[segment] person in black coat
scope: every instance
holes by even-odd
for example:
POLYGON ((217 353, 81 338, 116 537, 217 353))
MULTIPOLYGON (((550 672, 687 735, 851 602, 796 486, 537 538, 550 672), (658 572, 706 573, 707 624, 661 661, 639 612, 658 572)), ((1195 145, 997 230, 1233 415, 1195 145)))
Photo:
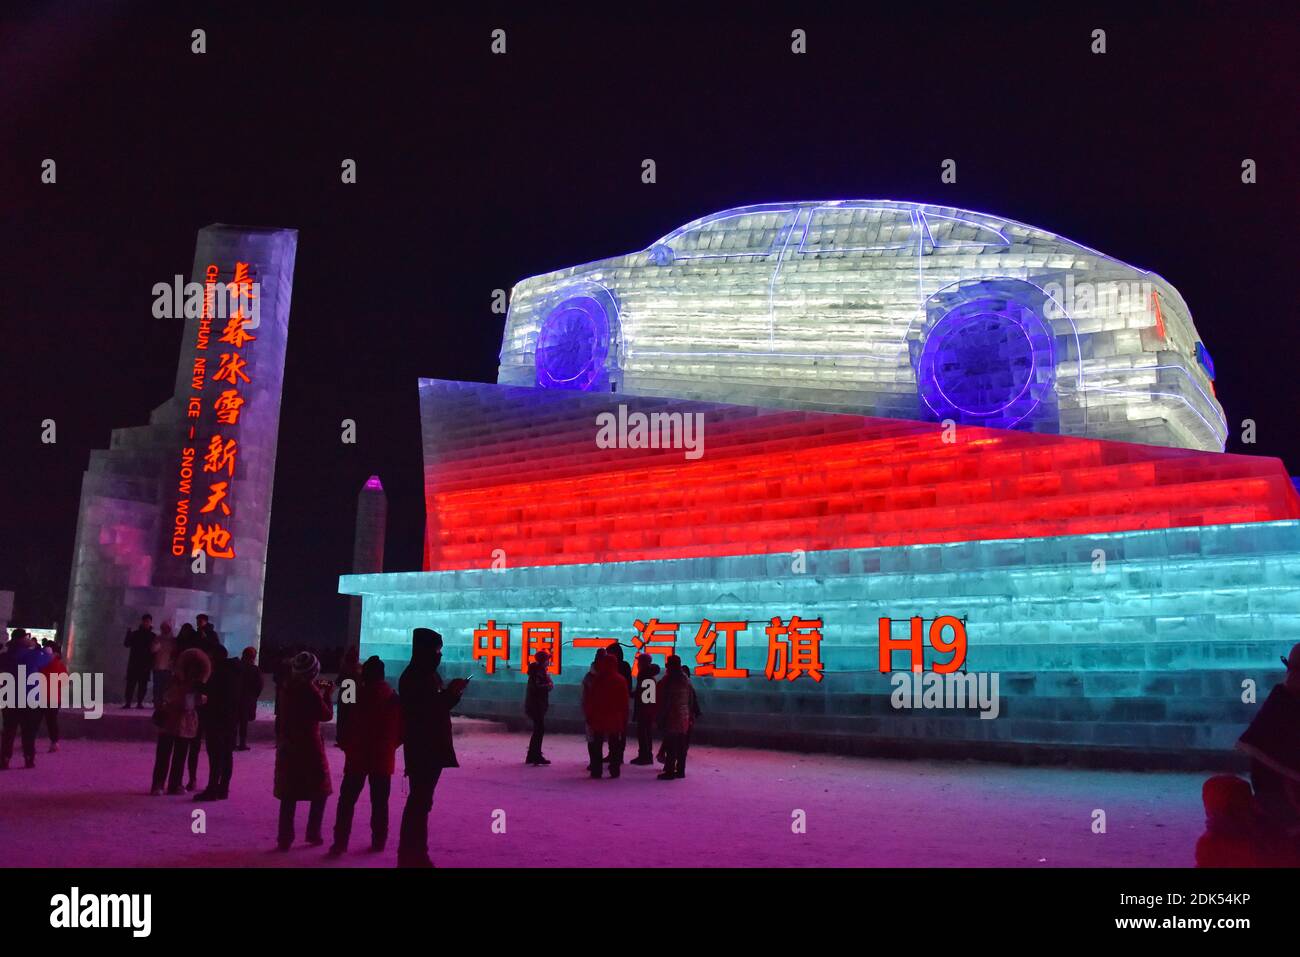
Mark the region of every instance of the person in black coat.
POLYGON ((234 750, 241 751, 250 750, 247 743, 248 725, 256 720, 258 702, 263 689, 263 677, 257 663, 257 650, 250 646, 243 650, 239 664, 241 677, 241 700, 238 727, 238 742, 234 750))
POLYGON ((142 708, 146 690, 152 674, 153 646, 157 636, 153 632, 151 615, 144 613, 138 627, 125 635, 124 646, 129 649, 126 679, 125 708, 129 709, 134 696, 137 708, 142 708))
POLYGON ((228 798, 233 768, 233 755, 239 718, 241 712, 242 676, 239 662, 230 659, 224 647, 217 643, 211 655, 212 672, 204 688, 206 702, 199 708, 199 720, 208 755, 209 779, 206 789, 195 796, 196 801, 224 800, 228 798))
POLYGON ((428 852, 427 826, 435 789, 443 768, 459 767, 452 742, 451 711, 459 701, 468 683, 468 679, 456 679, 444 686, 438 671, 442 655, 442 636, 432 629, 418 628, 413 631, 413 642, 410 662, 400 678, 398 692, 401 707, 405 772, 409 782, 409 792, 401 820, 398 856, 398 867, 433 867, 428 852))
POLYGON ((630 763, 634 765, 654 765, 653 731, 658 713, 656 676, 660 674, 660 669, 647 652, 637 656, 637 686, 633 691, 633 717, 637 725, 638 747, 638 754, 630 763))
POLYGON ((549 672, 550 654, 544 650, 536 652, 533 662, 529 666, 525 700, 525 714, 532 722, 533 728, 525 763, 536 766, 548 765, 552 763, 541 753, 545 730, 544 719, 549 706, 549 696, 554 684, 549 672))

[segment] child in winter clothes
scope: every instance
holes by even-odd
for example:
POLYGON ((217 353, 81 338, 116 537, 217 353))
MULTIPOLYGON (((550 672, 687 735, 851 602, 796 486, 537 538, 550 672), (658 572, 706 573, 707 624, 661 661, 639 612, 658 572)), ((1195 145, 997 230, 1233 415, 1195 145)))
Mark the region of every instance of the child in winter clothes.
POLYGON ((199 690, 211 675, 211 662, 207 655, 197 648, 191 648, 180 654, 175 663, 175 668, 162 702, 155 712, 154 720, 159 729, 151 791, 155 796, 163 793, 164 778, 168 794, 183 794, 182 778, 190 751, 195 745, 199 723, 198 708, 206 700, 199 690))

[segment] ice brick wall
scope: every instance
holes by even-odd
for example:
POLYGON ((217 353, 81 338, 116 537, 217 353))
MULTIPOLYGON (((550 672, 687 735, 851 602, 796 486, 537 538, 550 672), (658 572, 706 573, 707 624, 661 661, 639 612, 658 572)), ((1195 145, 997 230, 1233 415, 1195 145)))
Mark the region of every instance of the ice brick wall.
POLYGON ((1278 657, 1300 638, 1300 522, 1286 521, 1083 535, 808 552, 804 573, 794 573, 790 555, 759 555, 342 577, 339 591, 363 597, 363 655, 379 654, 394 672, 405 665, 413 627, 435 627, 445 635, 443 675, 477 674, 461 711, 478 717, 519 718, 523 699, 521 622, 562 621, 565 647, 553 702, 556 721, 578 721, 578 684, 592 654, 569 644, 576 637, 606 636, 630 646, 637 618, 680 623, 678 654, 696 666, 695 633, 700 619, 752 621, 740 636, 738 664, 752 671, 748 679, 696 678, 704 710, 701 732, 717 740, 865 750, 955 742, 969 744, 971 754, 1021 746, 1073 753, 1107 750, 1214 760, 1226 753, 1254 710, 1241 702, 1242 682, 1251 678, 1264 692, 1279 676, 1278 657), (983 721, 972 712, 896 710, 890 706, 890 680, 877 670, 878 618, 961 616, 967 621, 970 671, 1000 673, 1001 714, 983 721), (764 676, 768 644, 763 622, 794 615, 822 618, 824 680, 767 681, 764 676), (509 659, 490 676, 472 655, 472 633, 489 619, 510 628, 509 659))
POLYGON ((498 554, 511 565, 608 561, 894 545, 1300 518, 1300 500, 1280 460, 962 426, 951 432, 933 424, 854 416, 430 380, 420 381, 426 493, 426 570, 488 566, 498 554), (681 448, 602 448, 597 444, 600 416, 694 416, 702 427, 697 459, 681 448))

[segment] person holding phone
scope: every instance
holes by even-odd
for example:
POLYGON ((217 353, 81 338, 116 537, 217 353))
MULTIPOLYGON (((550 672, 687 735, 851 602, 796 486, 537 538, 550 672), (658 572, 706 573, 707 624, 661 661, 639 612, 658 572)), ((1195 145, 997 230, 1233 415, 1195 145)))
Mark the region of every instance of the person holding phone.
POLYGON ((451 711, 457 705, 469 682, 468 678, 454 679, 445 686, 438 672, 442 656, 443 637, 432 629, 418 628, 413 631, 411 660, 399 679, 398 694, 401 710, 405 772, 409 782, 409 792, 400 824, 398 867, 434 867, 428 852, 428 816, 431 810, 434 792, 443 768, 459 767, 452 741, 451 711))

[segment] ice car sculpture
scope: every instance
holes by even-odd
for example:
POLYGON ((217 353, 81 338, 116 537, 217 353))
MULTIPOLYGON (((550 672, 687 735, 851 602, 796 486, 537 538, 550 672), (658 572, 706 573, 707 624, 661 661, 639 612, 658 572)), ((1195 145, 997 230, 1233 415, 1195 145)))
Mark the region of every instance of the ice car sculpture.
POLYGON ((513 291, 500 358, 498 383, 863 414, 880 417, 943 421, 1217 451, 1223 450, 1227 423, 1214 394, 1212 363, 1181 294, 1163 278, 1036 227, 956 208, 888 201, 831 201, 755 205, 718 212, 675 230, 645 250, 525 279, 513 291))

